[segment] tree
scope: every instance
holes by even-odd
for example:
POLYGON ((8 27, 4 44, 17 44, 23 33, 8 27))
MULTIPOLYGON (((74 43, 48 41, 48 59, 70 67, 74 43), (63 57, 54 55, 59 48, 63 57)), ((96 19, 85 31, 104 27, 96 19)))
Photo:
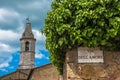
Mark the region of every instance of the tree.
POLYGON ((101 49, 110 50, 119 50, 120 48, 120 5, 120 0, 54 0, 52 4, 52 8, 51 11, 49 11, 45 20, 45 25, 43 31, 46 37, 46 46, 47 48, 50 52, 50 58, 52 62, 57 68, 60 73, 61 74, 62 74, 63 62, 64 62, 65 54, 66 50, 77 47, 81 46, 94 47, 100 47, 101 49))

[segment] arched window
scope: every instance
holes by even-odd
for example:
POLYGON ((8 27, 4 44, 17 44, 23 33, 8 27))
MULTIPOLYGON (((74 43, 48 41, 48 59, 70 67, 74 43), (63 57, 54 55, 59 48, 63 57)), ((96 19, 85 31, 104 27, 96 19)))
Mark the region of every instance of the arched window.
POLYGON ((29 43, 28 40, 25 44, 25 51, 29 51, 29 43))

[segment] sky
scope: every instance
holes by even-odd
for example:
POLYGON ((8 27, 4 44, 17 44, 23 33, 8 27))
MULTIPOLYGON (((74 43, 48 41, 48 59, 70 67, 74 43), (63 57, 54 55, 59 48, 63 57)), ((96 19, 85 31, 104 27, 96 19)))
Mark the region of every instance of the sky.
POLYGON ((35 65, 36 67, 50 63, 49 54, 50 54, 48 50, 45 47, 45 36, 40 32, 41 30, 44 26, 44 21, 46 17, 48 11, 50 11, 51 7, 52 0, 0 0, 0 76, 2 76, 8 74, 17 70, 19 64, 20 56, 20 40, 19 40, 21 37, 23 32, 24 32, 26 24, 26 18, 28 18, 29 16, 32 26, 32 30, 35 37, 37 41, 36 42, 36 48, 35 61, 35 65))

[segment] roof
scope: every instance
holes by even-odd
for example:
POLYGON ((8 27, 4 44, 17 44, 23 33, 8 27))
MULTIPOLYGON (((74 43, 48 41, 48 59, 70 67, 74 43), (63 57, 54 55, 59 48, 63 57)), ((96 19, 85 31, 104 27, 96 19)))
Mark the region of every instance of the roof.
POLYGON ((34 36, 32 31, 31 22, 29 21, 27 21, 25 30, 22 35, 22 36, 21 40, 23 38, 30 38, 34 39, 34 36))
POLYGON ((36 69, 42 68, 41 69, 47 66, 51 66, 53 64, 49 63, 38 67, 36 67, 32 69, 19 69, 14 72, 11 73, 3 76, 1 78, 0 76, 0 80, 7 80, 5 79, 9 80, 7 79, 12 80, 14 79, 15 80, 20 80, 18 79, 23 80, 30 80, 31 77, 33 72, 34 72, 35 68, 36 69))

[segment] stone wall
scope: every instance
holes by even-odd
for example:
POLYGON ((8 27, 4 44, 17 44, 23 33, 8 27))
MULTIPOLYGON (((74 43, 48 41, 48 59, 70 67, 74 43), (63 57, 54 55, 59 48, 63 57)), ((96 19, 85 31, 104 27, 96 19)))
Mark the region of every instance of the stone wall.
POLYGON ((72 50, 71 50, 66 53, 66 57, 64 65, 64 75, 63 73, 64 80, 120 80, 120 52, 104 51, 103 50, 103 54, 104 62, 102 63, 78 63, 78 49, 74 49, 72 50))
POLYGON ((21 69, 20 71, 20 69, 14 72, 4 76, 0 77, 0 80, 59 80, 59 76, 56 69, 55 68, 52 64, 47 64, 36 68, 30 69, 21 69))
POLYGON ((41 66, 37 68, 35 68, 33 72, 30 80, 59 80, 59 76, 56 69, 55 68, 52 64, 46 64, 48 65, 41 66))
POLYGON ((18 70, 14 72, 4 76, 0 77, 0 80, 27 80, 30 72, 32 70, 26 69, 28 70, 18 70))

